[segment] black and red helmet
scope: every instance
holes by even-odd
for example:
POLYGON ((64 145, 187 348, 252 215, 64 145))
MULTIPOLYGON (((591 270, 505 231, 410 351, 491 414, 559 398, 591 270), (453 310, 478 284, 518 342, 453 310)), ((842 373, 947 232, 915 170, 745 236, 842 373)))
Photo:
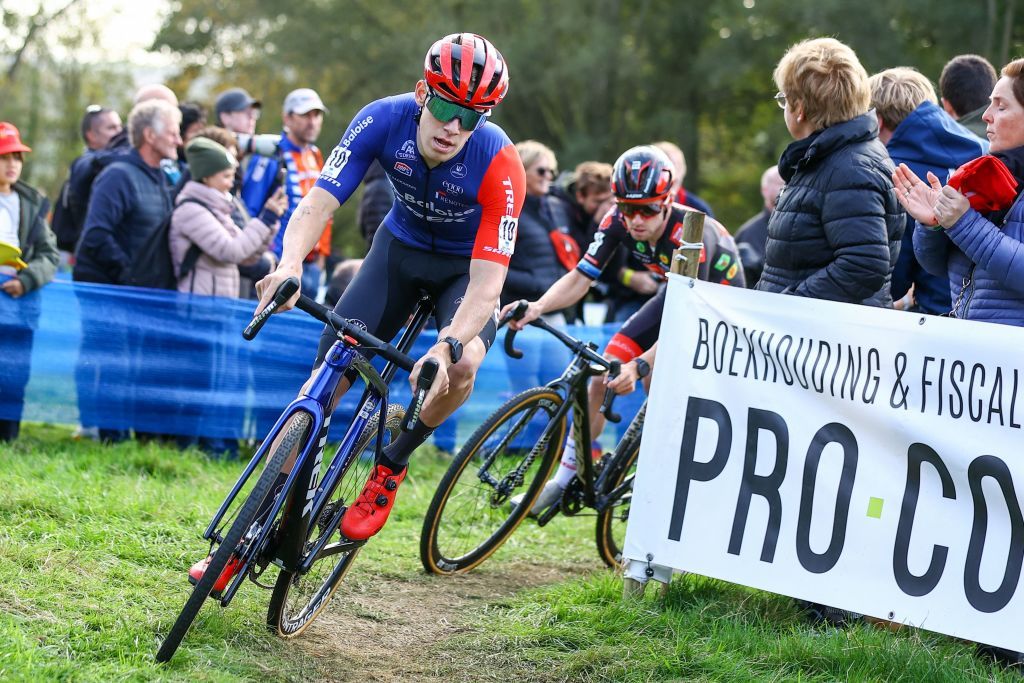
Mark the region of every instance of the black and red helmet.
POLYGON ((667 155, 658 148, 648 145, 633 147, 623 153, 614 164, 612 175, 612 192, 618 202, 652 203, 665 198, 671 193, 675 169, 667 155))
POLYGON ((424 76, 427 86, 443 98, 473 109, 490 109, 499 104, 507 93, 509 80, 507 66, 502 56, 488 40, 476 34, 463 33, 448 35, 435 42, 427 52, 424 65, 424 76))

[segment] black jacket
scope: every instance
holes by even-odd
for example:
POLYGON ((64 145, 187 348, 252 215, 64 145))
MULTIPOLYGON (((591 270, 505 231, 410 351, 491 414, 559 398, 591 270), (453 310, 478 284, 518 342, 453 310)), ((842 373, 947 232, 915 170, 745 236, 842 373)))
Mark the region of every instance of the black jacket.
POLYGON ((735 239, 744 271, 747 288, 755 288, 764 266, 766 245, 768 236, 768 225, 772 210, 764 207, 761 212, 747 220, 735 234, 735 239))
POLYGON ((557 200, 548 196, 542 197, 526 194, 519 219, 517 239, 501 296, 502 305, 519 299, 536 300, 542 295, 562 276, 567 272, 556 255, 550 232, 559 228, 567 232, 568 228, 559 220, 560 214, 553 205, 557 200))
POLYGON ((877 138, 878 127, 874 111, 832 126, 788 145, 779 162, 779 171, 786 183, 769 222, 764 269, 757 290, 891 308, 890 281, 906 223, 891 181, 893 166, 883 145, 877 138))
POLYGON ((394 202, 394 190, 383 168, 378 161, 374 161, 370 166, 363 180, 363 190, 357 211, 357 223, 361 233, 365 239, 368 247, 372 244, 373 236, 391 209, 394 202))
POLYGON ((73 271, 73 280, 108 284, 127 284, 134 255, 166 221, 173 209, 172 189, 162 170, 148 166, 136 150, 132 151, 103 170, 96 179, 90 198, 88 211, 76 255, 76 264, 73 271))
POLYGON ((20 204, 18 234, 23 261, 27 264, 26 268, 18 272, 17 277, 21 282, 26 293, 34 290, 50 282, 54 277, 59 259, 59 255, 55 238, 47 222, 49 203, 39 192, 21 181, 17 181, 12 188, 18 195, 20 204))

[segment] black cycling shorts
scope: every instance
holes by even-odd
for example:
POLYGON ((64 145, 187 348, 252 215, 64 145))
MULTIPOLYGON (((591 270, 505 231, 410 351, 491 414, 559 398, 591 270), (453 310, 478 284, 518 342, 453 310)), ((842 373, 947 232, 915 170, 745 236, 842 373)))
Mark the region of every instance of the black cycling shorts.
MULTIPOLYGON (((397 240, 386 227, 382 226, 376 233, 370 251, 334 309, 337 314, 359 324, 376 337, 389 342, 408 321, 423 293, 430 297, 434 305, 434 318, 438 331, 450 325, 467 289, 471 259, 467 256, 449 255, 425 251, 404 244, 397 240)), ((314 369, 320 366, 338 336, 326 325, 320 340, 314 369)), ((485 349, 489 349, 496 337, 497 309, 477 336, 484 342, 485 349)))
POLYGON ((614 357, 625 363, 634 359, 650 348, 657 342, 664 308, 667 286, 662 285, 654 296, 645 303, 638 311, 628 318, 621 328, 609 341, 605 349, 605 355, 614 357))

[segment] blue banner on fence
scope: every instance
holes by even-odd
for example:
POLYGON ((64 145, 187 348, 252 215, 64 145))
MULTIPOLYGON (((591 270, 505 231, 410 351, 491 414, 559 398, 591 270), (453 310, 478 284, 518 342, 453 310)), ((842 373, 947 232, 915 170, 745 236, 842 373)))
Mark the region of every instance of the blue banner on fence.
MULTIPOLYGON (((152 433, 227 438, 262 438, 309 375, 322 325, 299 311, 274 316, 253 342, 245 342, 240 335, 255 309, 253 301, 187 295, 166 291, 56 281, 38 291, 16 300, 0 293, 0 418, 152 433)), ((570 354, 558 341, 531 327, 516 336, 525 358, 517 360, 504 355, 500 335, 479 372, 472 398, 434 434, 435 444, 452 451, 500 404, 521 390, 546 383, 562 373, 570 354)), ((608 448, 642 402, 641 391, 616 402, 624 422, 603 437, 608 448)), ((603 346, 616 327, 568 327, 569 334, 603 346)), ((341 403, 333 425, 342 430, 358 396, 352 391, 341 403)), ((391 402, 407 403, 410 391, 403 372, 393 381, 391 402)), ((420 357, 437 338, 429 328, 418 340, 411 356, 420 357)))

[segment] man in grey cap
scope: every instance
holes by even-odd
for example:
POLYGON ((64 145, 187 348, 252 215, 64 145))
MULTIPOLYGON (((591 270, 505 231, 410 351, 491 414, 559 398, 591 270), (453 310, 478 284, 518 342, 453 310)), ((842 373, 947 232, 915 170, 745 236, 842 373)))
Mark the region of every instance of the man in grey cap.
MULTIPOLYGON (((326 108, 318 94, 310 88, 300 88, 289 93, 285 98, 282 112, 284 127, 277 157, 254 156, 248 166, 242 186, 242 199, 251 212, 260 208, 276 188, 276 180, 281 163, 286 167, 284 185, 288 200, 288 208, 282 216, 282 228, 271 244, 271 249, 279 258, 282 250, 283 238, 291 213, 315 183, 323 166, 323 155, 314 144, 321 131, 326 108)), ((330 220, 319 242, 304 262, 302 287, 304 291, 315 293, 319 291, 320 281, 330 249, 331 239, 331 225, 330 220)))
POLYGON ((231 88, 219 94, 215 102, 215 113, 218 124, 234 133, 241 133, 251 135, 255 134, 256 122, 260 118, 261 109, 261 102, 253 97, 245 90, 241 88, 231 88))

